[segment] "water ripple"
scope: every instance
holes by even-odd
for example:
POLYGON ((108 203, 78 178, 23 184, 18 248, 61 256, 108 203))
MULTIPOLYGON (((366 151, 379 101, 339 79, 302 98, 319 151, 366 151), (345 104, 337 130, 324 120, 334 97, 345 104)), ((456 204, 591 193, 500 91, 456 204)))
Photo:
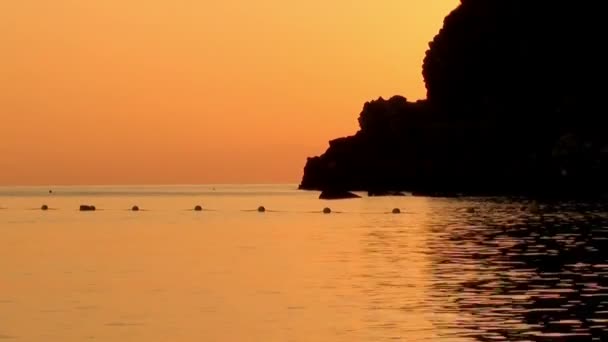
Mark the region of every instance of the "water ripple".
POLYGON ((510 206, 497 204, 478 211, 475 217, 456 211, 434 216, 430 229, 432 236, 429 242, 430 254, 434 260, 432 288, 438 293, 435 302, 428 305, 444 306, 446 311, 469 319, 458 319, 456 325, 452 322, 437 322, 439 326, 448 330, 465 329, 461 337, 469 336, 481 341, 500 339, 512 341, 537 340, 575 341, 608 338, 608 289, 607 254, 600 252, 608 249, 607 218, 596 211, 606 209, 592 205, 566 203, 551 206, 543 215, 531 215, 510 210, 510 206), (453 298, 449 307, 441 298, 453 298))

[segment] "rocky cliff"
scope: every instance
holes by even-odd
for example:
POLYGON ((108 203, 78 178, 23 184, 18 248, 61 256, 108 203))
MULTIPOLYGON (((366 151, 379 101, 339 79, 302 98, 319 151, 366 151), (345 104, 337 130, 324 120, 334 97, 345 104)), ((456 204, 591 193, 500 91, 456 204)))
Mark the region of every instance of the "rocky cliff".
POLYGON ((601 3, 588 1, 494 0, 462 0, 461 4, 445 18, 443 27, 430 44, 422 67, 428 99, 411 103, 401 96, 367 102, 359 116, 360 130, 352 136, 333 140, 324 155, 308 159, 300 187, 304 189, 325 190, 330 189, 380 191, 395 190, 419 192, 427 194, 515 195, 588 195, 605 192, 608 188, 608 134, 605 122, 607 111, 604 100, 606 71, 605 27, 602 16, 601 3))

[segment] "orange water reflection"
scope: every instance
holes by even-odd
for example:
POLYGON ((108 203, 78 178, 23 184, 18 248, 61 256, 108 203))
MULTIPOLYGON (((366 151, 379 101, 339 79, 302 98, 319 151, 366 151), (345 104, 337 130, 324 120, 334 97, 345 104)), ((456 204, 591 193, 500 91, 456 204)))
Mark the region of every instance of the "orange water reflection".
POLYGON ((606 296, 605 259, 591 251, 604 247, 606 217, 601 210, 589 209, 585 220, 564 209, 548 214, 542 222, 520 210, 520 204, 473 200, 450 200, 415 198, 365 198, 351 201, 321 202, 314 194, 291 191, 225 194, 219 193, 156 195, 135 194, 76 196, 0 196, 0 251, 0 336, 17 338, 21 341, 80 341, 91 339, 106 341, 357 341, 468 341, 507 338, 511 340, 542 340, 557 334, 573 338, 600 334, 587 326, 585 332, 572 321, 585 321, 601 327, 606 316, 603 299, 590 301, 588 295, 606 296), (557 258, 551 252, 561 240, 567 246, 583 248, 557 258), (83 200, 105 210, 88 213, 76 211, 83 200), (59 210, 27 210, 44 202, 59 210), (199 203, 215 211, 196 212, 188 209, 199 203), (580 314, 581 304, 596 305, 589 315, 580 314), (252 209, 262 204, 270 211, 261 214, 252 209), (146 210, 134 213, 128 210, 135 203, 146 210), (393 207, 403 208, 403 215, 388 214, 393 207), (580 226, 569 236, 564 230, 569 225, 580 226), (332 214, 325 215, 320 212, 324 206, 332 207, 332 214), (585 283, 594 283, 596 291, 588 291, 585 283), (580 222, 594 222, 586 229, 580 222), (465 210, 470 207, 478 208, 474 213, 465 210), (554 314, 565 309, 568 315, 554 314), (584 238, 592 233, 597 239, 584 238))

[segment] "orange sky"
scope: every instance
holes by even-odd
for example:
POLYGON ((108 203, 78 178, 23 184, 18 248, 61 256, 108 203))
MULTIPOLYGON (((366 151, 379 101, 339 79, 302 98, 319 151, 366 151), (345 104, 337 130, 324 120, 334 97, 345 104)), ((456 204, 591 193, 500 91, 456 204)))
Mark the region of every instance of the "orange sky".
POLYGON ((1 2, 0 6, 0 185, 85 184, 167 184, 273 182, 299 182, 306 157, 324 152, 329 139, 354 133, 357 129, 357 117, 365 100, 401 94, 413 100, 426 96, 421 75, 422 60, 429 41, 439 30, 444 16, 457 5, 458 0, 311 0, 303 1, 261 0, 253 1, 235 0, 21 0, 1 2))

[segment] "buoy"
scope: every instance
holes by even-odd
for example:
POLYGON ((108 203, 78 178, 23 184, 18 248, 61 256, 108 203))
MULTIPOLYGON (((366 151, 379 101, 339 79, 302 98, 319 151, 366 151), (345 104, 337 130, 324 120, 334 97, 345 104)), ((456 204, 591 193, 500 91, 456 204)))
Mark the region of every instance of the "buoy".
POLYGON ((80 207, 80 211, 95 211, 96 209, 96 207, 92 205, 81 205, 80 207))
POLYGON ((258 207, 257 211, 260 212, 265 212, 266 210, 264 206, 259 206, 261 207, 258 207))
POLYGON ((196 206, 195 206, 194 210, 197 211, 202 211, 202 206, 198 205, 196 206))
POLYGON ((133 206, 131 210, 134 211, 139 211, 140 210, 138 206, 133 206))
POLYGON ((42 205, 41 208, 41 210, 45 211, 49 209, 47 205, 42 205))
POLYGON ((329 214, 331 213, 331 209, 327 207, 323 209, 323 213, 325 214, 329 214))
POLYGON ((400 214, 401 212, 402 211, 398 208, 394 208, 392 211, 393 214, 400 214))

